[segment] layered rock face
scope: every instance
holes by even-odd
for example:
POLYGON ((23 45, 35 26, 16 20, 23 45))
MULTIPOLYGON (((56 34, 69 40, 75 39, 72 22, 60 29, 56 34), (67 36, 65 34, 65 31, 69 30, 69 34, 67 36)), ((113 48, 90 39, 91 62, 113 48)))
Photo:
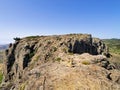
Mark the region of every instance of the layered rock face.
POLYGON ((92 38, 92 36, 88 34, 68 34, 70 35, 49 36, 34 36, 28 37, 21 39, 16 40, 15 44, 10 44, 8 49, 5 52, 4 69, 3 74, 4 72, 4 79, 2 85, 4 89, 13 90, 82 90, 86 89, 93 90, 99 89, 97 90, 119 90, 120 88, 119 83, 120 85, 120 71, 116 70, 114 65, 110 64, 108 60, 107 61, 106 56, 109 57, 110 55, 106 46, 101 40, 94 38, 92 38), (88 53, 89 54, 84 54, 84 53, 88 53))

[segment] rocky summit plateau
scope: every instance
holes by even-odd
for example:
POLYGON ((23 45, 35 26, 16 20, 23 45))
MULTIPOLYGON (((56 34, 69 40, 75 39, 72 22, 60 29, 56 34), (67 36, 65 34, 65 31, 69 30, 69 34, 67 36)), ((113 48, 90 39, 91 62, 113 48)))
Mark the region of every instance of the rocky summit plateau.
POLYGON ((15 38, 15 42, 14 44, 10 44, 8 49, 5 50, 4 55, 4 61, 3 70, 4 78, 2 82, 0 90, 120 90, 120 72, 114 64, 109 61, 109 57, 110 59, 111 55, 109 52, 108 48, 103 42, 103 41, 97 38, 93 38, 90 34, 66 34, 68 35, 64 35, 42 36, 33 36, 22 38, 15 38))

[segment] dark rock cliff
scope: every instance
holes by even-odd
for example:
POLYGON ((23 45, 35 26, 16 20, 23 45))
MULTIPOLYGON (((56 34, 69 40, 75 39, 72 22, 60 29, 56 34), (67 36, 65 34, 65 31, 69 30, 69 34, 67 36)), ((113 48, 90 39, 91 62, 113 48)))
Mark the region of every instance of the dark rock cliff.
MULTIPOLYGON (((3 73, 4 73, 3 87, 5 82, 6 84, 7 82, 12 83, 11 87, 14 90, 22 88, 20 85, 22 85, 26 80, 27 78, 28 80, 31 78, 29 77, 28 77, 30 73, 30 70, 34 70, 35 68, 39 66, 40 67, 45 64, 48 63, 55 63, 56 61, 60 62, 64 61, 63 62, 67 61, 66 58, 68 59, 70 54, 73 56, 75 55, 79 55, 84 53, 88 53, 92 55, 102 55, 107 56, 109 57, 110 55, 106 46, 101 40, 94 38, 92 38, 92 36, 88 34, 71 34, 67 35, 51 36, 35 36, 27 37, 22 39, 16 40, 17 41, 13 44, 10 44, 8 49, 5 52, 4 69, 3 73), (17 86, 16 84, 17 82, 17 86)), ((104 65, 103 63, 103 67, 107 68, 107 67, 109 64, 109 62, 105 60, 102 60, 106 63, 104 65), (106 64, 107 66, 105 66, 106 64)), ((30 89, 33 90, 56 90, 54 89, 44 89, 44 87, 43 85, 42 89, 36 89, 37 87, 34 89, 30 89)), ((40 71, 36 72, 36 76, 40 77, 40 71)), ((47 76, 45 75, 44 77, 44 74, 42 78, 43 83, 47 76)), ((25 83, 25 85, 28 84, 29 80, 28 82, 25 83)), ((29 88, 23 89, 28 90, 29 88)), ((102 63, 98 65, 100 65, 102 66, 102 63)), ((73 60, 74 62, 71 63, 75 63, 75 61, 73 60)), ((57 90, 61 90, 63 89, 59 89, 57 90)), ((27 85, 30 86, 32 85, 27 85)), ((73 59, 75 58, 71 58, 73 59)), ((71 62, 70 60, 69 62, 71 62)), ((101 60, 100 62, 102 62, 101 60)), ((77 90, 79 90, 78 88, 77 90)), ((43 71, 44 73, 44 70, 43 71)))

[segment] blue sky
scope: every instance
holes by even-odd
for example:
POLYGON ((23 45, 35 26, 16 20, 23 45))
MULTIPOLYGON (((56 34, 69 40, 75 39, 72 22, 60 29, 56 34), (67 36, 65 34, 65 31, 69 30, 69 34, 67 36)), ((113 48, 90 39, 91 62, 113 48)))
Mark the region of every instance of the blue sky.
POLYGON ((92 34, 92 36, 100 38, 120 38, 120 0, 0 0, 0 44, 8 43, 13 42, 12 38, 17 37, 22 37, 34 35, 47 35, 60 34, 79 33, 87 33, 92 34))

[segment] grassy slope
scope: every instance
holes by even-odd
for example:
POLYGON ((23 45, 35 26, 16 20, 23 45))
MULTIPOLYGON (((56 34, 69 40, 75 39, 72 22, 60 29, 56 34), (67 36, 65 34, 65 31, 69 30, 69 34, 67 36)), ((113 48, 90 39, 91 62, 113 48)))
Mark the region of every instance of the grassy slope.
POLYGON ((1 83, 3 78, 2 69, 2 64, 0 64, 0 68, 1 66, 0 71, 0 85, 1 83))
POLYGON ((3 52, 0 51, 0 63, 4 62, 3 61, 3 52))
POLYGON ((3 76, 2 71, 3 59, 3 52, 0 52, 0 84, 2 82, 3 76))
POLYGON ((103 39, 103 40, 109 48, 110 52, 114 54, 120 55, 120 39, 103 39))
POLYGON ((105 43, 109 48, 111 55, 112 53, 112 58, 110 58, 110 61, 114 63, 115 63, 115 64, 118 68, 120 71, 120 39, 105 39, 103 40, 105 43))

